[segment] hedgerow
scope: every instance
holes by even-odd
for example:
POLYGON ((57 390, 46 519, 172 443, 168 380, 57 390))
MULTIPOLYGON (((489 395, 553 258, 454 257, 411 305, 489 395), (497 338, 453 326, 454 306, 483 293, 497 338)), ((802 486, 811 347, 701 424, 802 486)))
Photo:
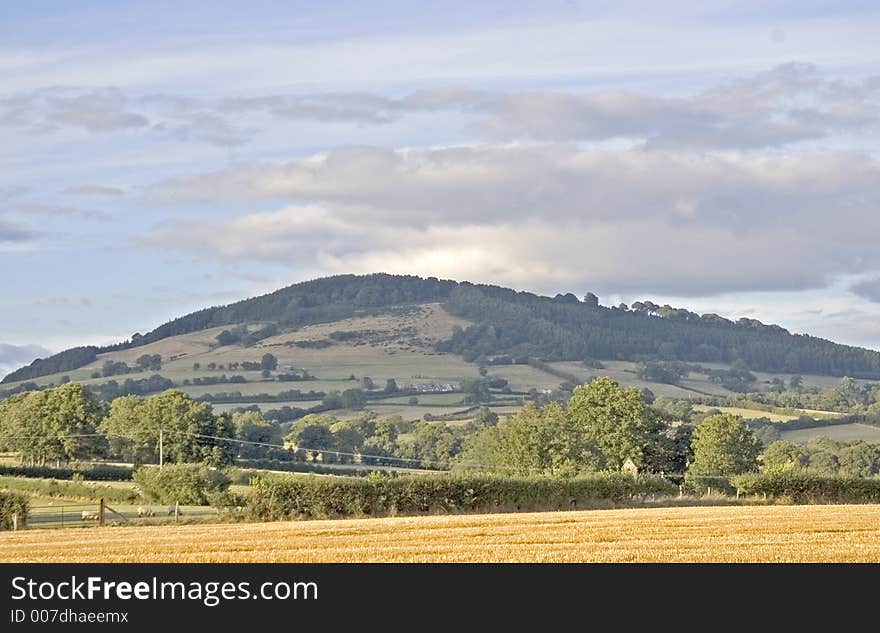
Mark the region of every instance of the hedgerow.
POLYGON ((859 503, 880 501, 880 478, 854 478, 821 476, 798 472, 777 472, 773 473, 752 473, 731 477, 731 484, 742 494, 755 494, 787 500, 796 503, 843 503, 850 502, 859 503))
POLYGON ((87 481, 128 481, 132 479, 133 469, 121 466, 88 466, 69 468, 57 468, 33 466, 22 466, 0 465, 0 476, 18 476, 36 478, 49 478, 63 480, 70 480, 78 476, 87 481))
POLYGON ((491 511, 519 511, 578 508, 621 505, 631 501, 636 494, 673 494, 677 489, 673 484, 658 478, 643 477, 638 479, 619 473, 603 473, 567 479, 535 478, 503 478, 483 475, 443 476, 427 475, 391 477, 377 476, 358 478, 289 477, 285 476, 257 479, 247 509, 250 517, 262 520, 356 516, 377 516, 401 514, 449 513, 491 511))

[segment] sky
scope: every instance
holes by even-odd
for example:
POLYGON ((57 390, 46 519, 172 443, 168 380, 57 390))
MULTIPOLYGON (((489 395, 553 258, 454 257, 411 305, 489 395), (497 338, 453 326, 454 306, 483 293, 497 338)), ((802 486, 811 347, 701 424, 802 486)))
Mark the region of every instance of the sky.
POLYGON ((303 280, 338 273, 390 272, 493 283, 546 294, 595 292, 604 305, 647 299, 734 318, 745 316, 841 342, 880 349, 880 37, 880 5, 874 2, 323 2, 172 2, 39 0, 1 3, 0 58, 0 373, 74 345, 116 342, 199 308, 261 294, 303 280))

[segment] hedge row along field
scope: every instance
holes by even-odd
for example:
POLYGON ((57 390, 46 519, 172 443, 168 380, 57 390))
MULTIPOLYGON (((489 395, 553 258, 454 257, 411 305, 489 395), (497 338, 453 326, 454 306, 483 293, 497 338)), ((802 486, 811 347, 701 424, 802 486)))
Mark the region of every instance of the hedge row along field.
POLYGON ((19 519, 20 525, 24 525, 27 519, 29 508, 29 504, 27 498, 22 495, 14 493, 0 491, 0 530, 11 530, 13 527, 13 516, 17 514, 19 519))
POLYGON ((674 494, 678 487, 662 479, 644 477, 637 479, 621 473, 604 473, 570 479, 504 478, 485 476, 415 476, 355 478, 279 477, 256 480, 247 508, 250 517, 262 520, 280 520, 298 518, 325 518, 443 513, 532 511, 618 506, 632 500, 636 494, 674 494))
POLYGON ((91 500, 96 501, 102 498, 109 502, 124 503, 135 503, 140 499, 140 495, 132 488, 115 487, 104 484, 79 481, 61 481, 53 479, 35 479, 20 477, 0 477, 0 488, 4 488, 15 492, 54 498, 91 500))
POLYGON ((0 476, 16 476, 34 478, 47 478, 62 480, 71 480, 78 476, 87 481, 130 481, 134 472, 132 468, 117 466, 91 466, 80 468, 55 468, 35 466, 18 466, 0 465, 0 476))
POLYGON ((742 494, 754 494, 787 500, 793 503, 855 503, 880 502, 880 478, 860 478, 826 477, 802 473, 783 472, 779 473, 752 473, 731 477, 731 484, 742 494))

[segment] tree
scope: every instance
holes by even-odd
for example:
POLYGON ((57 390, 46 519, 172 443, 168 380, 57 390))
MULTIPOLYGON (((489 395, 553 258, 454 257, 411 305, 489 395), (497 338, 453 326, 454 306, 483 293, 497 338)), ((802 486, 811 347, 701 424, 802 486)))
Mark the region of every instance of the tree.
POLYGON ((234 438, 235 428, 231 421, 224 416, 213 416, 210 404, 198 402, 180 391, 170 390, 163 393, 141 400, 133 396, 115 399, 111 405, 110 413, 102 422, 100 429, 115 441, 114 445, 135 461, 142 460, 157 461, 160 429, 163 437, 163 457, 166 462, 203 462, 210 465, 220 465, 233 462, 234 445, 222 438, 234 438))
POLYGON ((226 346, 231 345, 237 343, 239 339, 233 333, 228 330, 222 330, 215 338, 219 346, 226 346))
POLYGON ((91 392, 79 383, 67 383, 58 387, 16 395, 0 403, 0 435, 7 437, 3 443, 11 450, 19 452, 22 462, 41 466, 53 461, 64 462, 103 454, 106 447, 103 438, 92 437, 105 413, 105 407, 91 392))
POLYGON ((803 446, 792 442, 782 440, 778 440, 769 444, 761 456, 761 469, 765 472, 775 472, 791 470, 798 470, 804 468, 808 463, 809 457, 803 446))
POLYGON ((390 378, 386 380, 386 384, 383 392, 390 395, 398 392, 398 387, 395 378, 390 378))
POLYGON ((232 421, 235 428, 235 437, 249 443, 238 446, 239 457, 262 458, 267 456, 267 449, 259 444, 273 444, 277 446, 282 444, 282 434, 278 424, 265 419, 259 411, 245 411, 232 414, 232 421))
POLYGON ((468 439, 461 460, 463 466, 482 467, 489 466, 504 474, 521 476, 542 475, 571 476, 583 471, 594 470, 601 462, 601 456, 583 424, 572 420, 559 403, 552 403, 540 408, 533 403, 527 403, 518 413, 494 426, 486 427, 468 439))
POLYGON ((720 414, 708 417, 694 429, 692 444, 694 458, 688 469, 688 475, 694 477, 727 477, 757 470, 760 450, 760 443, 741 417, 728 414, 720 414))
POLYGON ((494 426, 498 423, 499 419, 498 415, 488 407, 483 406, 479 409, 476 414, 474 419, 477 424, 484 426, 494 426))
POLYGON ((295 422, 285 439, 297 449, 302 451, 313 460, 317 460, 323 455, 331 462, 333 456, 327 452, 335 450, 335 439, 329 427, 337 420, 328 415, 320 415, 310 414, 295 422))
POLYGON ((361 381, 364 390, 371 390, 375 388, 375 384, 371 377, 367 376, 364 376, 361 381))
POLYGON ((484 379, 478 379, 466 378, 461 381, 461 388, 464 393, 464 402, 467 404, 475 404, 490 401, 492 398, 488 381, 484 379))
POLYGON ((138 370, 143 371, 150 370, 157 371, 161 369, 161 356, 158 354, 144 354, 136 359, 136 365, 138 370))
POLYGON ((584 297, 583 303, 587 305, 595 308, 599 307, 599 300, 598 296, 591 292, 588 292, 584 297))
POLYGON ((649 426, 645 420, 646 406, 639 390, 634 388, 624 388, 609 377, 600 377, 587 384, 576 387, 568 405, 568 411, 573 420, 583 428, 587 436, 598 448, 602 456, 601 467, 618 471, 628 457, 638 464, 642 464, 643 448, 653 440, 648 432, 649 426))
POLYGON ((272 353, 267 353, 262 356, 260 366, 264 370, 274 371, 277 367, 278 363, 277 359, 272 353))
POLYGON ((352 389, 348 389, 343 391, 340 397, 342 408, 349 409, 362 409, 366 403, 366 395, 363 390, 354 388, 352 389))

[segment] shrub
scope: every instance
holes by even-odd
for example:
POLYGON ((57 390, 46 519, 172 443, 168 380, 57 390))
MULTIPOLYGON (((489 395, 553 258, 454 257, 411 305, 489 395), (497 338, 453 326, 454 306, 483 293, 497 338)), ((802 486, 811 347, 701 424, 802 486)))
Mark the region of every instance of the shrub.
POLYGON ((228 490, 230 478, 221 472, 202 465, 190 464, 170 464, 161 468, 154 466, 144 466, 135 471, 133 479, 147 499, 161 503, 177 503, 189 505, 207 505, 211 496, 228 490))
POLYGON ((0 465, 0 476, 16 476, 36 478, 48 478, 62 480, 73 480, 77 474, 87 481, 128 481, 132 479, 133 469, 125 467, 113 466, 88 466, 68 468, 58 468, 31 466, 18 466, 0 465))
POLYGON ((11 530, 13 527, 13 516, 17 514, 19 518, 19 524, 24 525, 27 519, 29 508, 29 503, 26 497, 18 493, 0 491, 0 531, 5 530, 11 530))
POLYGON ((388 477, 375 474, 364 478, 277 477, 256 479, 248 507, 249 516, 263 520, 374 515, 558 509, 624 504, 638 494, 673 494, 676 490, 675 486, 665 480, 647 477, 638 479, 619 473, 602 473, 567 479, 535 478, 505 478, 483 475, 450 476, 446 475, 388 477))
POLYGON ((36 479, 20 477, 9 477, 0 480, 0 486, 14 491, 49 497, 86 499, 96 501, 102 498, 110 502, 125 503, 132 503, 138 501, 140 496, 136 491, 130 488, 120 488, 97 484, 78 481, 66 481, 54 479, 36 479))
POLYGON ((795 503, 821 503, 874 502, 880 501, 880 478, 859 478, 822 476, 793 471, 778 471, 780 472, 752 473, 731 477, 731 483, 741 494, 764 494, 773 498, 783 498, 795 503))

